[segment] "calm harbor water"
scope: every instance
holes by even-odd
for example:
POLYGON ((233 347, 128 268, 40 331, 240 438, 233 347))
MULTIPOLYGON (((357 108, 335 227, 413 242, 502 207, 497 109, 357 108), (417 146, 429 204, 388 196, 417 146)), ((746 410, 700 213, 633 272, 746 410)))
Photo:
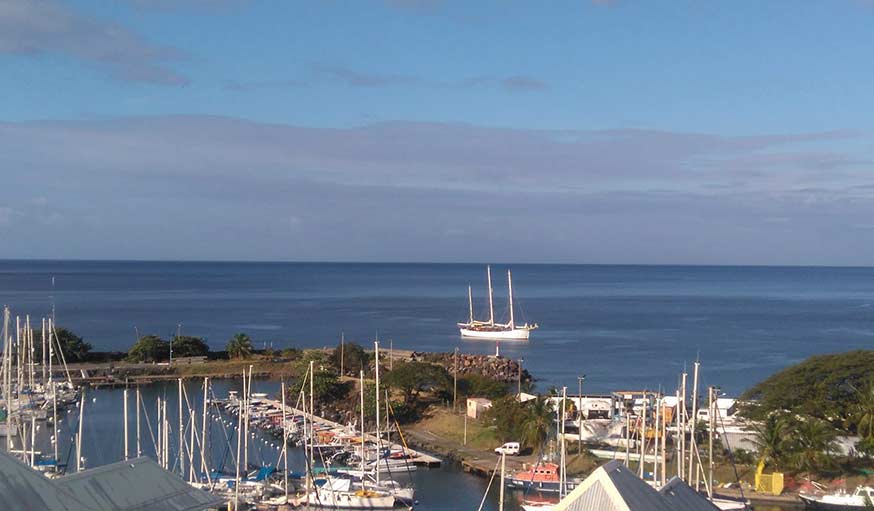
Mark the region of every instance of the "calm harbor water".
MULTIPOLYGON (((519 359, 539 379, 538 387, 567 385, 575 391, 578 374, 587 374, 586 391, 605 392, 622 388, 673 389, 678 374, 699 355, 702 362, 702 385, 717 385, 734 395, 777 370, 813 354, 871 347, 874 342, 874 268, 512 265, 521 318, 541 324, 528 343, 503 343, 501 353, 519 359)), ((342 329, 348 339, 368 345, 375 335, 401 349, 494 353, 494 343, 460 340, 454 322, 467 318, 467 285, 472 283, 478 316, 486 311, 484 265, 105 262, 39 261, 0 261, 0 300, 18 314, 48 315, 54 302, 58 323, 75 331, 100 350, 126 350, 135 340, 135 331, 170 336, 181 323, 184 334, 203 336, 218 350, 234 332, 246 332, 260 345, 305 347, 335 345, 342 329)), ((91 467, 122 458, 121 391, 96 391, 86 404, 85 453, 91 467)), ((416 473, 421 509, 476 509, 487 481, 447 468, 416 473)), ((506 265, 494 265, 497 316, 506 317, 506 265)), ((252 455, 269 460, 276 452, 263 442, 252 455)), ((256 382, 261 391, 275 392, 276 382, 256 382)), ((221 396, 235 382, 218 382, 215 391, 221 396)), ((152 405, 163 387, 153 387, 146 399, 152 405)))

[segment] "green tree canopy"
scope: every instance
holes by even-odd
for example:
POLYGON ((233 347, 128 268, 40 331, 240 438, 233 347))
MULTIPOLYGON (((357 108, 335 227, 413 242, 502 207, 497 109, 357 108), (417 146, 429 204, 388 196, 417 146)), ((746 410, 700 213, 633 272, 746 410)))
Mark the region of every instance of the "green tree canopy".
POLYGON ((354 343, 344 343, 342 346, 338 345, 333 351, 330 356, 330 363, 339 371, 341 367, 341 353, 343 361, 342 365, 345 372, 344 376, 351 376, 358 375, 360 370, 367 372, 373 356, 367 353, 362 346, 354 343))
MULTIPOLYGON (((88 353, 92 350, 92 345, 81 338, 70 330, 62 327, 56 327, 55 332, 57 336, 57 341, 64 356, 64 359, 68 362, 80 362, 86 360, 88 353)), ((42 354, 42 343, 39 341, 42 337, 42 330, 34 331, 35 339, 36 358, 41 358, 42 354)))
MULTIPOLYGON (((315 402, 323 404, 329 401, 341 399, 345 397, 348 392, 348 387, 340 382, 336 374, 329 371, 316 369, 313 380, 313 397, 315 402)), ((310 382, 301 377, 294 386, 290 388, 290 398, 296 400, 302 389, 308 395, 310 391, 310 382)))
POLYGON ((413 361, 415 362, 402 362, 395 364, 394 369, 388 372, 384 381, 387 386, 401 391, 404 397, 404 404, 408 406, 416 404, 420 393, 424 391, 445 391, 448 385, 451 385, 452 380, 447 371, 443 367, 423 362, 413 361))
POLYGON ((743 412, 754 418, 763 418, 774 411, 790 411, 800 415, 811 416, 827 420, 834 425, 856 430, 851 417, 856 414, 861 395, 856 389, 864 389, 870 377, 874 372, 874 350, 858 350, 845 353, 813 356, 800 363, 784 369, 754 386, 743 395, 742 399, 755 400, 757 405, 748 407, 743 412))
POLYGON ((837 445, 835 439, 838 433, 831 424, 823 420, 813 417, 807 417, 800 420, 796 425, 790 439, 792 450, 791 460, 793 468, 800 471, 816 472, 833 467, 834 463, 833 453, 837 451, 837 445))
POLYGON ((502 442, 517 441, 521 441, 523 434, 523 426, 526 420, 528 412, 527 407, 512 396, 506 396, 492 401, 492 406, 487 412, 485 416, 490 422, 494 424, 497 438, 502 442))
POLYGON ((139 339, 135 345, 128 352, 128 360, 135 362, 153 362, 169 360, 169 342, 154 335, 145 335, 139 339))
POLYGON ((484 397, 490 399, 496 399, 505 396, 509 393, 509 388, 508 384, 477 374, 471 374, 458 377, 458 391, 461 396, 472 397, 484 397))
POLYGON ((855 389, 856 395, 856 401, 853 405, 851 411, 851 420, 858 434, 865 438, 874 440, 874 379, 869 379, 863 387, 855 389))
POLYGON ((202 338, 189 336, 175 336, 172 341, 172 349, 174 357, 195 357, 208 355, 209 351, 209 347, 202 338))
POLYGON ((754 435, 753 442, 762 461, 767 465, 778 467, 785 462, 789 449, 789 436, 791 428, 788 416, 777 411, 768 415, 763 421, 755 423, 750 428, 754 435))
POLYGON ((226 347, 229 357, 240 359, 249 358, 253 352, 253 347, 252 342, 249 336, 243 333, 238 333, 229 340, 226 347))
POLYGON ((527 403, 527 413, 524 417, 524 421, 522 425, 522 442, 527 446, 535 448, 540 448, 546 440, 549 435, 555 420, 555 413, 547 399, 543 398, 539 398, 531 402, 527 403))

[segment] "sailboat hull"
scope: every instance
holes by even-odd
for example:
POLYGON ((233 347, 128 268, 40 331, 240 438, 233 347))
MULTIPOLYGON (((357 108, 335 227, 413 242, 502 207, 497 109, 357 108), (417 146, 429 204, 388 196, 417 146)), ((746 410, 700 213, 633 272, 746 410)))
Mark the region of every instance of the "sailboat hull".
POLYGON ((514 329, 500 330, 491 331, 487 330, 477 330, 461 327, 460 330, 461 337, 473 339, 496 340, 528 341, 529 339, 530 330, 518 328, 514 329))
POLYGON ((363 496, 351 491, 347 492, 322 491, 318 491, 308 496, 308 503, 310 506, 340 509, 393 509, 395 502, 395 497, 390 495, 370 496, 363 496))

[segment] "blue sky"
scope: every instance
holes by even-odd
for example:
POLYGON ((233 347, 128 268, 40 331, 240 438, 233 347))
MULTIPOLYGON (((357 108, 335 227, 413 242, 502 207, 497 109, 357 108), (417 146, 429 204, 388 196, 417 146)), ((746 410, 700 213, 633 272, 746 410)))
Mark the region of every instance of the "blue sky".
POLYGON ((874 241, 872 160, 874 3, 865 0, 702 2, 698 1, 446 2, 436 0, 269 2, 238 0, 99 0, 58 1, 8 0, 0 4, 0 70, 0 235, 17 243, 1 245, 1 257, 293 260, 511 261, 554 262, 749 264, 872 264, 874 241))

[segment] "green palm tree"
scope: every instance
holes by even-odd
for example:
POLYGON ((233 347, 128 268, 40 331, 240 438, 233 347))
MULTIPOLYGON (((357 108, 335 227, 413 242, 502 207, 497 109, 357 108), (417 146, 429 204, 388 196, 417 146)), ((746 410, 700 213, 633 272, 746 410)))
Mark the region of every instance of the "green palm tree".
POLYGON ((555 413, 550 406, 548 400, 544 398, 538 398, 528 406, 527 412, 522 424, 522 442, 526 445, 539 449, 548 437, 555 417, 555 413))
POLYGON ((249 336, 243 333, 238 333, 229 341, 226 348, 228 353, 231 358, 236 358, 241 359, 251 357, 253 350, 252 342, 249 336))
POLYGON ((832 455, 838 447, 835 441, 837 432, 833 426, 827 422, 818 418, 806 417, 799 422, 792 435, 793 453, 791 457, 794 468, 800 471, 815 472, 820 469, 830 467, 834 460, 832 455))
POLYGON ((751 429, 754 434, 753 442, 759 454, 761 461, 766 465, 770 463, 775 466, 779 466, 785 459, 788 437, 790 430, 789 423, 786 417, 777 413, 771 413, 764 421, 753 425, 751 429))
POLYGON ((856 427, 857 433, 864 438, 874 438, 874 380, 869 380, 863 388, 855 391, 857 401, 853 408, 851 418, 856 427))

